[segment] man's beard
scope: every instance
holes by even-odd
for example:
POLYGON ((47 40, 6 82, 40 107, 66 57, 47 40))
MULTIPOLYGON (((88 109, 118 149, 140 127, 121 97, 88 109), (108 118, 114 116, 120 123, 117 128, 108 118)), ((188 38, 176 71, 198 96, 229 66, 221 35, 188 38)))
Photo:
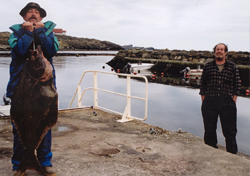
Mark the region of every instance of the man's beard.
POLYGON ((218 61, 222 61, 223 59, 223 57, 216 57, 216 58, 218 61))

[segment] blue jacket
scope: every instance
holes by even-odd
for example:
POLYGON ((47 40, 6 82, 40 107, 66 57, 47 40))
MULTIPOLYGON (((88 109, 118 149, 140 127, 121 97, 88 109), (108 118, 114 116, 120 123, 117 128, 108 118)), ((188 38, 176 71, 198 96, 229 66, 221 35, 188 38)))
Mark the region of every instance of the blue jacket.
POLYGON ((59 43, 57 39, 54 35, 52 31, 54 28, 56 24, 50 21, 43 23, 46 25, 42 28, 34 29, 34 33, 26 30, 22 28, 22 24, 19 24, 11 26, 10 28, 13 32, 10 36, 8 42, 11 48, 12 62, 11 60, 10 67, 10 78, 7 87, 7 97, 11 97, 13 95, 17 85, 20 79, 21 73, 21 71, 24 66, 25 61, 28 56, 29 58, 29 50, 32 49, 33 51, 33 41, 35 38, 35 45, 41 45, 42 49, 44 55, 51 64, 53 69, 54 80, 54 84, 56 88, 55 81, 55 72, 53 64, 53 60, 52 58, 56 53, 59 49, 59 43))

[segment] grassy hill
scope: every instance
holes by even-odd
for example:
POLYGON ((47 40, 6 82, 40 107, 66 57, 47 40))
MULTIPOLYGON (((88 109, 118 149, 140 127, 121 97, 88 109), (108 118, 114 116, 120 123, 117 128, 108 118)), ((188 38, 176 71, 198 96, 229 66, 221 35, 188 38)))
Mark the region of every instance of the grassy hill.
MULTIPOLYGON (((123 49, 121 46, 108 41, 102 41, 95 39, 81 38, 73 37, 65 35, 56 35, 57 38, 60 44, 60 50, 118 50, 123 49)), ((12 33, 6 32, 0 32, 0 50, 10 50, 8 43, 8 41, 9 35, 12 33)))
POLYGON ((10 49, 9 46, 8 41, 10 33, 8 32, 0 32, 0 51, 3 50, 9 50, 10 49))

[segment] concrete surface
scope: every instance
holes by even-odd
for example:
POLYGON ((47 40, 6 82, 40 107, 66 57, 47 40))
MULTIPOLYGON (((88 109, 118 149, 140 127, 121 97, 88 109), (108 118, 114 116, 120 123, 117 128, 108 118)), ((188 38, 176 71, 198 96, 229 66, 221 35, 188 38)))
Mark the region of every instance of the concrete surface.
MULTIPOLYGON (((57 176, 129 176, 163 176, 174 175, 211 176, 237 176, 241 176, 250 175, 250 163, 249 156, 231 154, 219 149, 212 148, 204 144, 202 139, 188 133, 180 132, 172 132, 137 121, 122 123, 116 121, 121 118, 119 115, 110 114, 99 110, 87 109, 78 110, 60 111, 58 123, 53 129, 53 142, 52 146, 53 156, 52 162, 53 166, 57 171, 57 176), (98 112, 95 117, 93 111, 98 112), (150 127, 154 130, 150 134, 150 127)), ((3 176, 11 175, 12 171, 11 157, 12 153, 12 130, 9 117, 0 119, 0 175, 3 176)), ((40 175, 38 172, 28 170, 25 176, 40 175)))

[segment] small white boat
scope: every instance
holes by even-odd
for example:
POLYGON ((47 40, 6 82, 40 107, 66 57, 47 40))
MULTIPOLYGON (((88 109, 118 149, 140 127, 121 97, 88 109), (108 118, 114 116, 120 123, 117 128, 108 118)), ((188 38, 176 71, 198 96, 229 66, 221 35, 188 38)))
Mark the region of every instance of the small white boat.
POLYGON ((10 106, 12 105, 0 105, 0 116, 10 116, 10 106))
POLYGON ((185 74, 183 75, 186 76, 184 75, 188 76, 186 75, 191 76, 199 76, 200 77, 202 75, 203 69, 200 69, 200 66, 198 66, 197 69, 190 69, 190 67, 186 67, 185 69, 180 72, 185 74))
POLYGON ((125 65, 124 69, 125 73, 138 73, 146 71, 147 71, 155 64, 149 63, 140 63, 142 62, 134 63, 129 63, 129 62, 125 65))
POLYGON ((10 116, 11 99, 7 97, 6 98, 6 94, 4 94, 3 99, 4 105, 0 105, 0 116, 10 116))
POLYGON ((131 66, 131 72, 133 72, 139 70, 147 70, 151 68, 154 64, 148 63, 132 63, 131 66))

